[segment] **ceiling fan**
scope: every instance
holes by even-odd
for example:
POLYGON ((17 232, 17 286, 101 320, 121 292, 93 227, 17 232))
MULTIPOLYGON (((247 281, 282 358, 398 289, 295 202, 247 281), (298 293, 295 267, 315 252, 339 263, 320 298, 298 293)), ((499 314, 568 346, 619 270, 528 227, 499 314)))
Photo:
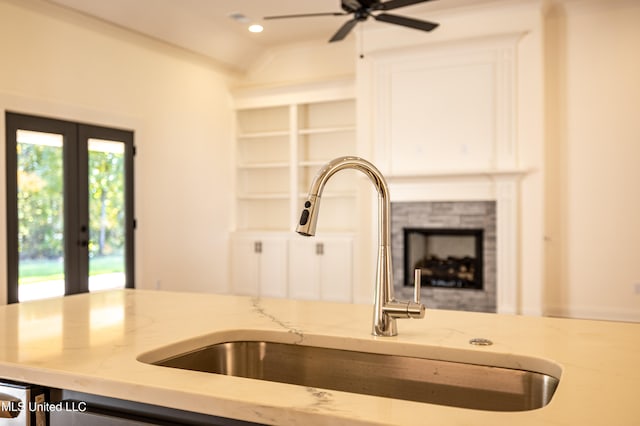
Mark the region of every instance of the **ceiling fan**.
POLYGON ((370 17, 378 21, 399 25, 425 31, 430 31, 436 28, 440 24, 387 13, 383 12, 390 10, 425 2, 433 0, 389 0, 384 2, 379 0, 341 0, 341 6, 344 12, 338 12, 318 13, 270 16, 264 17, 265 20, 274 19, 328 16, 338 16, 353 15, 353 18, 342 25, 329 41, 332 42, 343 40, 355 26, 359 22, 364 21, 370 17), (372 13, 382 11, 382 13, 372 13))

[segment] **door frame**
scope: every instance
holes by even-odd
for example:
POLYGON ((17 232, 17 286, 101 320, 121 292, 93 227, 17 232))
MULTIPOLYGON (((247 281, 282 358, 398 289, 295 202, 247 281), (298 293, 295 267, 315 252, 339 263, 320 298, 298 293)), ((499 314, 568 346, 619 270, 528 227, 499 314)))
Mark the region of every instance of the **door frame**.
POLYGON ((88 250, 89 226, 88 173, 88 162, 87 139, 92 138, 114 140, 124 143, 125 155, 125 288, 135 288, 135 260, 134 241, 135 220, 134 211, 134 181, 133 158, 135 154, 133 131, 87 124, 15 112, 7 110, 5 114, 6 140, 6 203, 7 214, 7 303, 18 303, 18 267, 19 263, 18 242, 17 166, 16 143, 16 132, 20 129, 63 134, 63 187, 74 189, 64 192, 64 211, 65 295, 88 292, 89 264, 88 250), (68 229, 72 224, 81 225, 74 230, 68 229), (77 179, 82 175, 87 179, 77 179), (88 196, 82 197, 82 192, 88 196))

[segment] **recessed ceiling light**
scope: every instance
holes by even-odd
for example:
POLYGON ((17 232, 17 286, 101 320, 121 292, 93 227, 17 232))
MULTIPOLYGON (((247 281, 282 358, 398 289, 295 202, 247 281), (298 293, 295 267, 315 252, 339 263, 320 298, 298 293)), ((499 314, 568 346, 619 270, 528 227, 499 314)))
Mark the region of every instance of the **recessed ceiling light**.
POLYGON ((254 24, 250 26, 249 26, 248 30, 253 33, 259 33, 263 31, 263 26, 258 24, 254 24))

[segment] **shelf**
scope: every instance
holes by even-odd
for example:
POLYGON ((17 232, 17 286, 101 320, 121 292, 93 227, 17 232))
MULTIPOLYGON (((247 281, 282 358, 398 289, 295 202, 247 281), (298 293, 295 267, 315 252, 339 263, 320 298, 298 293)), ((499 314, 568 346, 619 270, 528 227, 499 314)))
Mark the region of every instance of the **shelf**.
POLYGON ((309 128, 301 129, 297 132, 301 135, 326 134, 335 133, 349 132, 353 132, 356 130, 355 126, 341 126, 337 127, 315 128, 309 128))
POLYGON ((487 178, 510 177, 522 177, 534 170, 523 168, 509 168, 507 169, 480 169, 458 170, 445 170, 433 171, 417 174, 388 174, 386 178, 388 182, 400 182, 433 180, 445 178, 475 178, 482 177, 487 178))
MULTIPOLYGON (((322 199, 333 198, 331 199, 344 198, 356 198, 356 191, 324 191, 321 197, 322 199)), ((301 199, 305 199, 308 197, 308 193, 301 193, 297 196, 301 199)))
POLYGON ((286 162, 266 162, 264 163, 244 163, 238 164, 237 169, 267 169, 288 168, 290 163, 286 162))
POLYGON ((246 193, 238 194, 237 197, 240 200, 289 200, 289 193, 246 193))
POLYGON ((297 164, 301 167, 319 167, 324 165, 332 159, 327 159, 325 160, 317 160, 301 161, 297 164))
POLYGON ((237 135, 238 139, 253 139, 266 138, 281 137, 285 137, 289 136, 289 132, 287 129, 282 131, 272 131, 258 132, 244 133, 237 135))

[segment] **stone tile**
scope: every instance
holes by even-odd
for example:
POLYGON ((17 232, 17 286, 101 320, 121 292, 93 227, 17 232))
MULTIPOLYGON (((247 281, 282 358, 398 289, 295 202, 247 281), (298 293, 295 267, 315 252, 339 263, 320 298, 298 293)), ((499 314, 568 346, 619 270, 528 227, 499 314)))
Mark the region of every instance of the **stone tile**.
POLYGON ((485 202, 404 202, 391 204, 391 237, 395 294, 400 299, 411 299, 413 295, 413 288, 404 286, 404 265, 403 258, 404 252, 403 229, 408 227, 423 228, 484 228, 483 246, 485 251, 483 268, 484 282, 484 290, 430 288, 422 287, 422 300, 429 309, 449 309, 482 312, 496 312, 496 207, 493 201, 485 202))

